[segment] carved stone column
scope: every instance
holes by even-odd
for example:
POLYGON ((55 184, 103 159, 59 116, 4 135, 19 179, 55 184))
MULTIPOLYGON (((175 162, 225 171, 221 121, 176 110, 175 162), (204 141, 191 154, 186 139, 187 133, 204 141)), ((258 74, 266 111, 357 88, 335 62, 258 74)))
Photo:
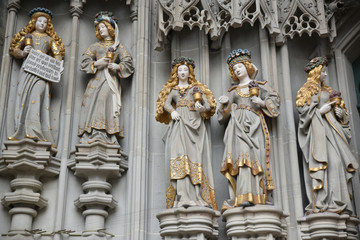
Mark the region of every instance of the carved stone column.
POLYGON ((190 207, 186 209, 184 207, 168 209, 156 215, 160 223, 160 234, 163 240, 176 240, 185 239, 194 240, 217 239, 218 237, 218 230, 219 226, 217 222, 221 212, 205 207, 190 207))
POLYGON ((2 157, 0 161, 0 175, 11 175, 15 177, 10 183, 11 188, 14 192, 5 193, 4 197, 1 201, 4 206, 10 209, 9 213, 11 216, 11 225, 7 239, 34 239, 31 232, 33 219, 37 216, 38 210, 47 206, 47 199, 41 196, 42 184, 40 178, 44 176, 48 177, 59 175, 60 161, 54 157, 56 153, 56 149, 52 148, 50 142, 35 142, 29 139, 25 139, 20 141, 5 141, 5 148, 2 152, 2 157))
MULTIPOLYGON (((20 0, 9 0, 8 7, 8 11, 7 22, 4 39, 4 44, 3 53, 0 72, 0 120, 1 125, 4 121, 4 118, 6 110, 5 107, 8 104, 5 104, 8 98, 10 79, 9 77, 11 72, 11 59, 9 49, 12 37, 13 37, 17 18, 17 13, 20 8, 20 0)), ((1 131, 0 136, 4 133, 7 131, 1 131)))
POLYGON ((226 223, 227 236, 232 240, 249 239, 260 239, 265 240, 282 239, 286 239, 287 235, 287 224, 285 219, 288 215, 280 209, 274 206, 264 205, 255 205, 255 206, 244 208, 239 207, 227 210, 223 214, 223 219, 226 223))
POLYGON ((346 239, 355 240, 359 239, 358 231, 358 227, 360 222, 358 218, 353 217, 346 214, 341 215, 336 213, 330 213, 326 212, 322 213, 308 215, 298 219, 298 222, 301 227, 301 238, 305 240, 324 239, 346 239))
POLYGON ((111 194, 112 185, 107 180, 120 177, 128 168, 126 157, 122 152, 119 145, 110 145, 99 142, 95 142, 90 144, 81 144, 76 146, 75 158, 75 162, 72 166, 72 170, 75 171, 76 176, 86 179, 82 186, 84 194, 81 194, 77 200, 75 200, 75 205, 79 208, 83 210, 83 215, 85 219, 85 229, 83 232, 83 237, 88 237, 92 239, 106 239, 106 233, 102 231, 105 227, 105 220, 108 215, 108 210, 117 207, 117 202, 111 194))
POLYGON ((54 231, 55 233, 54 240, 58 240, 62 239, 61 235, 58 231, 63 229, 64 220, 65 216, 64 217, 66 206, 66 195, 68 175, 68 158, 70 151, 70 144, 68 144, 71 140, 72 125, 74 102, 74 95, 75 83, 76 69, 78 66, 78 61, 79 31, 79 21, 80 17, 83 12, 82 10, 85 0, 70 0, 70 12, 72 16, 72 22, 71 39, 70 52, 66 52, 70 56, 68 62, 68 69, 66 69, 68 78, 63 80, 67 86, 66 108, 65 113, 64 119, 63 140, 64 144, 62 145, 61 152, 61 170, 59 175, 58 188, 58 196, 56 204, 56 210, 54 231))

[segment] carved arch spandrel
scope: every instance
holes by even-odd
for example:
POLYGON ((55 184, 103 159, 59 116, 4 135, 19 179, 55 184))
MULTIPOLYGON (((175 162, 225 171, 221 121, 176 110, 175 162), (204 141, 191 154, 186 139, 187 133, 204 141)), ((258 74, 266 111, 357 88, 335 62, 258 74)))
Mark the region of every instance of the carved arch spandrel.
MULTIPOLYGON (((205 34, 209 34, 210 38, 215 41, 219 36, 218 31, 218 27, 215 14, 211 8, 210 3, 206 0, 157 0, 158 6, 158 41, 160 45, 162 45, 164 41, 165 36, 168 36, 171 30, 180 31, 186 26, 190 29, 197 27, 201 30, 204 30, 205 34)), ((161 46, 156 47, 161 48, 161 46)))
POLYGON ((180 31, 187 25, 191 30, 195 26, 206 32, 210 37, 213 46, 220 47, 223 35, 228 31, 230 27, 238 28, 243 26, 243 24, 248 23, 252 26, 258 20, 262 28, 266 28, 271 36, 276 38, 276 44, 281 45, 289 38, 306 33, 311 36, 314 32, 323 37, 328 37, 331 42, 336 35, 336 31, 334 14, 339 8, 340 0, 157 0, 158 14, 158 44, 157 49, 161 49, 161 46, 171 30, 180 31))
POLYGON ((245 23, 249 23, 252 27, 258 19, 262 28, 266 27, 271 35, 277 35, 279 32, 279 28, 277 22, 277 15, 276 2, 269 0, 263 1, 265 0, 216 0, 223 10, 219 12, 217 19, 221 19, 224 20, 224 17, 230 18, 227 24, 220 22, 220 28, 225 28, 226 32, 230 26, 235 28, 240 27, 245 23), (228 13, 229 14, 224 14, 224 11, 228 13))
POLYGON ((329 25, 328 22, 331 17, 327 17, 325 10, 325 5, 323 0, 293 0, 295 1, 278 0, 279 19, 280 29, 280 34, 276 38, 276 42, 280 45, 285 43, 287 37, 291 39, 296 35, 302 36, 305 33, 310 36, 315 33, 322 37, 329 37, 331 42, 335 35, 336 35, 335 26, 334 24, 329 25))

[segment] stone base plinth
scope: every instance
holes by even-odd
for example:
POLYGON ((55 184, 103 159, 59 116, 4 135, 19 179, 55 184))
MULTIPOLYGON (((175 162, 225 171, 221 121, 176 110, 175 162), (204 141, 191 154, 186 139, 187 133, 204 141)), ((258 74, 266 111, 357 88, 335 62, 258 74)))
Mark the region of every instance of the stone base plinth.
POLYGON ((280 209, 273 206, 265 205, 255 205, 255 206, 243 208, 239 207, 227 210, 223 214, 223 219, 226 223, 227 236, 232 240, 249 239, 264 239, 268 240, 278 238, 282 239, 286 239, 287 233, 287 226, 285 218, 289 216, 280 209))
POLYGON ((357 230, 359 222, 360 222, 358 218, 352 217, 346 214, 339 215, 341 214, 324 212, 324 213, 311 214, 300 219, 297 220, 301 227, 301 231, 302 239, 307 239, 311 240, 320 239, 351 239, 358 240, 358 232, 357 230))
POLYGON ((60 171, 60 159, 55 158, 57 151, 50 142, 36 142, 28 138, 16 141, 4 141, 5 148, 2 151, 2 156, 0 159, 0 175, 10 175, 14 177, 10 182, 11 192, 7 192, 1 200, 2 205, 8 209, 11 216, 11 224, 10 229, 4 238, 0 239, 13 240, 32 240, 36 231, 32 229, 32 223, 37 215, 39 209, 45 208, 48 203, 47 199, 42 196, 41 192, 44 187, 40 177, 53 177, 58 175, 60 171))
POLYGON ((166 240, 176 240, 180 239, 197 240, 213 239, 217 239, 219 226, 217 221, 220 215, 220 212, 206 207, 190 207, 186 209, 184 207, 168 209, 156 215, 159 220, 161 229, 160 232, 161 237, 166 240))

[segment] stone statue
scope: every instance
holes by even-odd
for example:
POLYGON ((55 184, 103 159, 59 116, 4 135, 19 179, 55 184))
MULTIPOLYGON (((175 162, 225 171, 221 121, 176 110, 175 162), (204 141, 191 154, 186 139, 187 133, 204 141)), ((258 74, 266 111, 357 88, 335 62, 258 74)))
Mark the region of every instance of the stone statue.
POLYGON ((358 166, 358 162, 351 150, 348 143, 351 137, 350 133, 349 118, 344 102, 341 98, 341 93, 324 84, 327 73, 327 67, 328 63, 326 57, 318 57, 313 59, 305 66, 305 70, 308 74, 307 81, 304 85, 298 92, 296 100, 296 105, 300 119, 298 133, 299 144, 302 150, 304 157, 304 172, 307 195, 310 203, 306 208, 307 214, 312 213, 326 212, 347 213, 351 215, 354 211, 352 203, 351 186, 351 180, 358 166))
POLYGON ((81 113, 79 125, 78 134, 81 143, 91 143, 97 141, 112 144, 118 144, 118 138, 123 138, 123 132, 121 128, 119 119, 121 104, 121 89, 117 77, 126 78, 130 76, 134 71, 133 63, 131 55, 119 41, 119 32, 116 19, 111 12, 105 11, 98 13, 95 17, 95 32, 96 36, 100 41, 93 44, 83 53, 81 61, 81 70, 92 76, 88 84, 81 103, 81 113))
MULTIPOLYGON (((28 72, 24 70, 25 60, 19 73, 15 107, 15 133, 9 137, 9 140, 18 140, 26 138, 30 138, 36 141, 47 141, 55 144, 51 133, 50 118, 50 82, 36 74, 28 72)), ((51 21, 53 14, 51 11, 45 8, 34 8, 29 12, 30 20, 28 24, 19 32, 14 35, 10 47, 10 52, 13 57, 20 59, 26 59, 32 49, 53 57, 58 60, 62 60, 65 53, 65 48, 61 39, 54 30, 51 21)))
POLYGON ((264 117, 276 118, 279 114, 280 99, 276 91, 269 87, 266 81, 254 81, 258 69, 251 62, 251 52, 245 49, 239 49, 231 52, 227 60, 231 78, 237 83, 228 90, 228 95, 218 98, 221 105, 218 111, 218 119, 221 124, 227 124, 224 140, 225 147, 222 165, 221 172, 229 181, 229 186, 230 200, 224 202, 222 210, 239 206, 245 207, 257 204, 265 204, 267 202, 267 192, 274 189, 271 173, 270 162, 270 152, 271 148, 270 139, 270 134, 264 117))
POLYGON ((204 120, 209 118, 215 113, 216 105, 216 101, 212 93, 206 86, 195 79, 194 70, 195 66, 194 62, 191 58, 183 57, 178 57, 172 63, 172 70, 170 79, 163 87, 159 94, 157 105, 156 120, 169 126, 164 137, 166 152, 166 164, 170 166, 166 169, 170 169, 170 185, 166 192, 167 200, 167 208, 195 206, 209 206, 217 210, 214 187, 214 182, 210 154, 210 144, 207 133, 204 120))

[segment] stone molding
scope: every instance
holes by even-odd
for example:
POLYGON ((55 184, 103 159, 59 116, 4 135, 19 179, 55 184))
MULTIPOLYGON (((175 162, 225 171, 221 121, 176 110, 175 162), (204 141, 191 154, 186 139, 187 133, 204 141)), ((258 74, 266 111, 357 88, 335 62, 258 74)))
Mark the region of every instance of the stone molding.
POLYGON ((58 175, 60 170, 60 160, 55 157, 57 151, 52 147, 50 142, 35 142, 30 139, 25 139, 18 141, 4 141, 5 149, 2 150, 2 157, 0 161, 0 175, 11 175, 15 177, 9 184, 13 192, 6 193, 1 201, 4 206, 10 209, 9 213, 11 216, 11 226, 6 239, 33 239, 32 226, 33 219, 37 216, 38 210, 47 206, 47 199, 40 195, 43 185, 39 178, 44 177, 53 177, 58 175))
POLYGON ((243 208, 239 207, 227 210, 223 214, 223 219, 226 223, 227 236, 232 240, 243 239, 262 239, 266 240, 271 239, 286 239, 287 235, 287 224, 285 218, 290 216, 282 210, 274 206, 266 205, 255 205, 255 206, 243 208))
POLYGON ((157 37, 158 45, 156 48, 160 50, 166 38, 169 34, 171 30, 180 31, 187 25, 191 30, 195 26, 209 35, 210 39, 216 43, 211 46, 220 47, 224 33, 229 31, 230 27, 237 28, 248 22, 252 27, 257 20, 262 28, 266 28, 271 36, 276 37, 277 46, 285 43, 287 38, 291 39, 296 35, 300 36, 306 33, 310 36, 315 33, 322 37, 328 37, 331 42, 336 35, 336 31, 334 13, 341 8, 343 4, 338 0, 334 0, 326 3, 322 0, 274 0, 270 1, 258 0, 250 0, 245 2, 240 0, 192 0, 186 1, 176 0, 172 1, 166 0, 158 0, 158 10, 157 23, 158 33, 157 37))
POLYGON ((106 181, 112 178, 119 178, 128 168, 127 156, 122 151, 120 145, 111 145, 99 142, 95 142, 90 144, 82 144, 76 145, 75 159, 70 162, 69 166, 74 172, 75 176, 82 178, 86 180, 82 185, 84 194, 80 194, 79 198, 74 201, 75 206, 83 210, 82 214, 85 219, 85 229, 82 234, 83 237, 89 237, 92 239, 105 239, 106 233, 99 231, 105 229, 105 220, 109 214, 108 210, 117 207, 117 202, 111 193, 112 185, 106 181))
POLYGON ((217 222, 221 212, 205 207, 190 207, 186 209, 182 207, 178 208, 168 209, 156 215, 160 223, 160 235, 162 239, 169 240, 189 239, 194 240, 217 239, 218 235, 218 230, 219 226, 217 222))
POLYGON ((298 220, 301 230, 301 236, 303 240, 328 239, 348 239, 355 240, 359 239, 358 231, 358 227, 360 222, 358 218, 350 216, 346 214, 341 214, 325 212, 323 213, 311 214, 303 217, 298 220))

